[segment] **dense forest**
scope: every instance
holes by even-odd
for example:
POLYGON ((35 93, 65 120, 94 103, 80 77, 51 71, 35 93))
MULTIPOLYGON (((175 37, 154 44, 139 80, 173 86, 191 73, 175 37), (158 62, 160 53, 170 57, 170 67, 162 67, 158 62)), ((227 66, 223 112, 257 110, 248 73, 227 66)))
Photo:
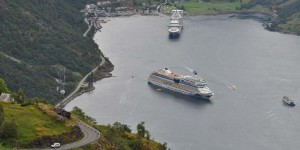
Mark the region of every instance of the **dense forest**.
POLYGON ((71 91, 79 80, 94 67, 99 64, 101 60, 99 55, 103 55, 91 37, 83 37, 82 35, 88 27, 84 21, 84 17, 80 10, 90 1, 82 0, 0 0, 0 77, 4 79, 11 90, 16 92, 19 88, 23 89, 28 97, 40 97, 47 98, 54 103, 63 97, 57 91, 58 81, 54 80, 59 78, 58 72, 65 70, 66 83, 65 88, 67 93, 71 91))

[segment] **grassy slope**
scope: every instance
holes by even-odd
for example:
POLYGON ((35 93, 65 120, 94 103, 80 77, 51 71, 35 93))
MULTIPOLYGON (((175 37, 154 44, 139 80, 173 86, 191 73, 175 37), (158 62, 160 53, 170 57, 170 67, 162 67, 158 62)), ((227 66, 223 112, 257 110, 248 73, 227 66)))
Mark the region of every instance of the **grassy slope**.
POLYGON ((92 126, 96 129, 101 133, 100 139, 96 142, 98 143, 89 144, 85 146, 80 148, 75 148, 71 150, 91 150, 100 149, 100 146, 102 150, 114 150, 118 149, 131 150, 135 149, 142 150, 164 150, 164 146, 160 143, 157 142, 153 140, 149 140, 145 138, 139 138, 136 133, 131 133, 113 130, 111 127, 104 125, 96 125, 92 123, 91 123, 86 120, 75 114, 71 114, 75 117, 78 118, 88 124, 92 126), (137 143, 139 143, 143 146, 137 148, 135 147, 137 143))
POLYGON ((102 150, 112 150, 119 149, 130 150, 134 149, 145 150, 164 150, 163 145, 153 140, 149 140, 145 138, 141 138, 137 137, 137 135, 133 133, 121 132, 113 132, 113 131, 110 127, 101 125, 96 125, 98 126, 93 126, 101 132, 101 136, 97 143, 91 144, 88 145, 80 148, 76 148, 72 150, 93 150, 98 149, 101 147, 98 145, 101 145, 102 150), (137 143, 141 143, 140 147, 137 147, 133 146, 137 143), (111 137, 115 138, 112 141, 111 137))
MULTIPOLYGON (((241 8, 241 5, 245 5, 252 4, 250 8, 248 8, 247 11, 258 12, 270 14, 271 14, 275 13, 269 9, 271 8, 274 10, 285 8, 288 8, 284 11, 288 11, 288 10, 292 5, 296 5, 296 3, 300 1, 298 0, 286 0, 285 2, 277 3, 275 2, 277 1, 268 0, 264 0, 267 2, 263 2, 259 0, 243 0, 242 3, 240 1, 232 2, 212 2, 214 3, 208 2, 179 2, 178 1, 177 6, 184 6, 185 9, 190 15, 208 14, 232 13, 237 12, 236 8, 241 8)), ((285 22, 281 22, 274 28, 288 32, 299 34, 300 34, 300 11, 298 8, 298 13, 294 14, 290 16, 282 16, 282 14, 279 14, 279 20, 288 20, 285 22)), ((165 7, 165 12, 167 12, 171 10, 171 9, 175 9, 174 7, 167 6, 163 6, 165 7), (167 7, 169 8, 168 10, 167 7)), ((243 11, 247 9, 245 9, 241 10, 243 11)))
POLYGON ((261 5, 257 5, 254 7, 250 9, 256 12, 268 12, 269 10, 269 9, 261 5))
POLYGON ((15 122, 17 126, 17 130, 18 134, 16 140, 17 142, 25 144, 40 137, 45 136, 58 135, 67 132, 71 130, 71 126, 76 123, 75 122, 71 120, 65 121, 67 122, 62 123, 55 121, 54 117, 50 115, 49 117, 49 113, 51 114, 50 110, 52 109, 52 106, 45 105, 41 105, 42 110, 37 107, 38 106, 31 105, 23 107, 18 104, 14 104, 2 102, 0 102, 3 106, 5 119, 13 119, 15 122))
POLYGON ((210 14, 227 13, 231 13, 235 11, 235 10, 241 6, 240 2, 216 2, 212 3, 202 2, 178 2, 178 4, 176 5, 180 6, 180 5, 184 6, 184 7, 188 13, 193 15, 198 14, 210 14))
MULTIPOLYGON (((143 145, 141 148, 141 150, 145 149, 150 150, 158 150, 162 149, 162 145, 159 143, 152 140, 149 140, 145 138, 138 138, 136 134, 132 133, 122 132, 118 132, 120 133, 117 133, 123 141, 119 143, 124 143, 124 148, 128 150, 132 149, 133 144, 138 141, 143 145)), ((112 134, 112 129, 107 126, 99 125, 95 127, 100 131, 103 136, 101 137, 99 142, 104 150, 107 150, 115 148, 115 145, 110 142, 110 140, 109 135, 112 134)))

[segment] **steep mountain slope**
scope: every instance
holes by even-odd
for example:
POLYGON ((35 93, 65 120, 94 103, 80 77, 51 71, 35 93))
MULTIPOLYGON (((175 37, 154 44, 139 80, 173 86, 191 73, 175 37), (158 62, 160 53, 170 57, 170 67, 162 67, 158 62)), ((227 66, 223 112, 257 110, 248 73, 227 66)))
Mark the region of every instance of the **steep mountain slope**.
POLYGON ((94 67, 102 61, 99 56, 101 53, 91 37, 83 37, 82 35, 88 27, 84 20, 83 15, 79 10, 83 8, 87 1, 83 0, 30 0, 0 0, 0 77, 4 79, 7 83, 9 88, 13 91, 17 91, 19 88, 23 88, 28 97, 41 97, 46 98, 53 102, 62 97, 56 90, 58 83, 55 79, 59 78, 57 71, 62 71, 65 67, 66 81, 66 95, 74 86, 77 81, 94 67))

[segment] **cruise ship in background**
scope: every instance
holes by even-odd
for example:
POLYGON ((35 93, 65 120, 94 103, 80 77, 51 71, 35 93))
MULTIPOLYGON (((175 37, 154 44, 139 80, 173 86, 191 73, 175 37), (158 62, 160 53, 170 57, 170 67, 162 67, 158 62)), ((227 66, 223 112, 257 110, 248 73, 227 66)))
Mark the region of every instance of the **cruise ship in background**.
POLYGON ((198 77, 196 72, 195 71, 193 76, 188 75, 184 75, 178 74, 173 72, 167 68, 163 69, 162 69, 152 72, 150 75, 148 79, 148 83, 150 83, 166 89, 180 93, 186 95, 204 98, 208 99, 215 94, 207 87, 207 85, 206 81, 199 77, 198 77))
POLYGON ((172 13, 169 24, 169 30, 168 28, 169 34, 169 36, 176 36, 180 35, 181 32, 183 28, 183 24, 182 19, 183 10, 172 10, 172 13))

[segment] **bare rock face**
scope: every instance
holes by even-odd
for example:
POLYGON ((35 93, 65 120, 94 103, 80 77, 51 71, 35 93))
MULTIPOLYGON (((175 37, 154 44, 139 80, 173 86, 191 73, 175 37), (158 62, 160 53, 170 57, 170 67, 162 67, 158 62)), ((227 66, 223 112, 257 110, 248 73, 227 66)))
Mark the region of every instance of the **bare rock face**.
POLYGON ((63 117, 64 116, 58 115, 57 115, 55 119, 57 122, 63 122, 67 119, 63 117))
POLYGON ((74 126, 70 132, 67 132, 63 134, 55 136, 48 136, 42 137, 36 140, 35 140, 28 144, 23 147, 32 148, 37 148, 50 147, 51 144, 58 142, 62 145, 73 142, 80 140, 84 135, 80 129, 79 126, 74 126))
POLYGON ((57 114, 66 118, 69 119, 71 118, 71 113, 61 108, 54 108, 54 110, 57 114))
POLYGON ((8 6, 7 6, 6 2, 2 1, 0 1, 0 12, 4 12, 9 10, 8 6))

